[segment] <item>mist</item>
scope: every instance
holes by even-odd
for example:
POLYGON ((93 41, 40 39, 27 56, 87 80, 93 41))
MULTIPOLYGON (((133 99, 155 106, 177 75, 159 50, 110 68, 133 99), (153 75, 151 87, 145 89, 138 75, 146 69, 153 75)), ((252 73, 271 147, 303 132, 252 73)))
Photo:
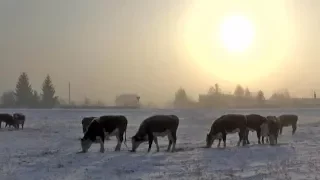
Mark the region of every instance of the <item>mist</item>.
MULTIPOLYGON (((147 102, 164 103, 174 98, 174 94, 180 86, 185 88, 189 94, 196 99, 199 93, 207 92, 208 87, 218 83, 227 91, 233 91, 236 84, 241 83, 257 91, 262 88, 266 94, 271 94, 275 89, 288 88, 293 96, 310 96, 310 92, 314 90, 320 90, 320 83, 315 77, 320 76, 318 71, 319 61, 319 54, 317 50, 319 39, 320 2, 316 0, 297 1, 287 0, 283 2, 271 1, 266 12, 272 13, 272 6, 286 11, 286 16, 290 25, 290 50, 281 56, 284 62, 260 77, 247 82, 245 78, 238 80, 226 79, 202 68, 189 51, 186 45, 184 34, 189 14, 197 2, 192 0, 178 1, 167 0, 159 1, 138 0, 134 1, 98 0, 94 1, 78 0, 64 1, 60 0, 52 1, 30 0, 26 1, 10 0, 0 0, 0 75, 0 92, 13 89, 21 72, 27 72, 34 89, 41 89, 41 85, 46 75, 50 74, 56 89, 57 95, 63 98, 68 98, 68 82, 71 82, 72 100, 81 101, 86 97, 112 103, 116 95, 123 93, 136 93, 140 95, 142 101, 147 102)), ((219 1, 211 3, 213 11, 225 6, 219 1)), ((280 43, 278 36, 268 41, 270 47, 280 43)), ((263 27, 266 33, 277 27, 272 25, 263 27)), ((219 50, 213 48, 211 52, 217 54, 219 50)), ((273 15, 271 21, 277 21, 277 17, 273 15)), ((272 54, 274 51, 267 51, 262 54, 272 54)), ((248 0, 245 4, 254 3, 248 0)), ((253 73, 247 76, 255 76, 253 73)))

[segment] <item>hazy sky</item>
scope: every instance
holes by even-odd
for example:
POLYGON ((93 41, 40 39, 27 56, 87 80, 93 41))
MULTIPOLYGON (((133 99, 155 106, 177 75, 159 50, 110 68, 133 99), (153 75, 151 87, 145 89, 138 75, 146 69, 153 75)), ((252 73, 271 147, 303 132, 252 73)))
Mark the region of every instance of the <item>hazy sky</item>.
POLYGON ((249 0, 228 0, 224 1, 216 0, 99 0, 50 0, 0 0, 0 71, 1 91, 13 89, 20 72, 28 72, 34 90, 40 91, 42 82, 47 72, 51 75, 59 97, 68 98, 68 81, 71 81, 72 91, 72 99, 81 100, 86 96, 108 102, 113 102, 116 95, 122 93, 139 93, 142 101, 165 102, 173 98, 175 91, 182 85, 195 100, 198 94, 206 92, 209 86, 219 82, 223 90, 232 92, 237 82, 254 90, 263 89, 267 94, 277 89, 288 88, 292 94, 299 96, 310 96, 312 88, 320 92, 319 54, 320 26, 320 0, 271 0, 267 1, 249 0), (245 16, 254 25, 255 37, 251 46, 243 54, 228 52, 222 48, 219 36, 219 28, 225 17, 234 15, 245 16))

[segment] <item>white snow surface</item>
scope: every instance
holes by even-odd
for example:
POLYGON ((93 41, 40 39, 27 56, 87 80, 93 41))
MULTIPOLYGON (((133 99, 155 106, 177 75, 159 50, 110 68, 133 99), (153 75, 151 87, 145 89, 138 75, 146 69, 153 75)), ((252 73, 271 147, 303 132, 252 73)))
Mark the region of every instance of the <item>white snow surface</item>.
POLYGON ((113 180, 166 179, 235 179, 239 180, 282 179, 306 180, 320 178, 320 123, 319 119, 320 109, 248 109, 210 110, 156 110, 152 109, 130 110, 64 110, 56 109, 50 110, 2 109, 0 113, 7 113, 20 112, 25 114, 27 118, 24 130, 10 130, 2 125, 0 132, 0 180, 92 180, 113 180), (99 144, 93 144, 88 153, 77 154, 81 149, 79 140, 82 136, 81 119, 86 116, 112 115, 121 114, 128 118, 127 143, 131 149, 131 138, 137 130, 141 122, 149 116, 156 114, 175 114, 181 119, 177 134, 177 153, 166 152, 168 141, 166 137, 159 138, 160 152, 156 153, 156 148, 153 143, 151 152, 147 153, 147 143, 141 144, 137 152, 132 154, 123 144, 120 152, 113 152, 116 145, 116 138, 111 136, 111 140, 105 142, 106 153, 99 153, 99 144), (209 130, 214 119, 225 113, 239 113, 243 114, 256 113, 263 115, 279 115, 283 113, 293 113, 299 115, 298 128, 295 135, 291 135, 292 127, 285 127, 283 133, 279 138, 277 146, 257 145, 257 138, 255 133, 250 133, 249 139, 251 144, 245 147, 237 147, 238 134, 227 135, 227 148, 216 148, 217 142, 210 149, 202 148, 205 144, 205 137, 209 130))

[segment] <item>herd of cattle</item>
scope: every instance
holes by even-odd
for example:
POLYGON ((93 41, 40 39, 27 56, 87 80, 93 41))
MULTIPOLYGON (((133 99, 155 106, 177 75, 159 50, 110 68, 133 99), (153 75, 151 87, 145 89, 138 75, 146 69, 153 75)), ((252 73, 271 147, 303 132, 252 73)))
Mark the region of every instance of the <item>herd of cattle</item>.
POLYGON ((5 127, 10 126, 8 127, 13 127, 17 129, 19 129, 20 124, 22 128, 23 129, 25 121, 25 115, 24 115, 20 113, 14 113, 13 115, 6 113, 4 114, 0 114, 0 127, 1 129, 1 125, 3 121, 5 123, 5 127))
MULTIPOLYGON (((209 132, 206 137, 206 147, 210 148, 215 140, 219 140, 217 147, 219 147, 222 139, 225 147, 226 147, 226 138, 227 134, 238 133, 239 139, 237 145, 238 147, 242 141, 242 145, 250 144, 248 137, 250 131, 256 131, 259 144, 264 143, 264 139, 271 145, 277 144, 278 135, 283 133, 282 132, 283 127, 292 126, 292 134, 296 133, 298 117, 299 116, 291 114, 286 114, 278 116, 263 116, 256 114, 243 115, 239 114, 227 114, 221 116, 214 121, 209 132)), ((86 117, 82 119, 83 137, 81 140, 82 153, 87 152, 93 143, 98 142, 100 143, 100 152, 104 153, 104 141, 112 136, 116 136, 117 140, 115 151, 120 151, 121 147, 121 144, 126 142, 126 133, 128 121, 126 117, 121 115, 106 115, 108 116, 92 117, 86 117)), ((149 142, 148 152, 150 152, 153 141, 155 144, 158 152, 159 152, 158 137, 168 137, 169 144, 167 150, 174 153, 177 139, 177 135, 176 135, 179 124, 179 118, 175 115, 154 115, 145 119, 140 125, 138 130, 135 135, 131 138, 132 146, 131 152, 135 152, 141 143, 145 142, 149 142)))
MULTIPOLYGON (((292 134, 296 133, 298 117, 299 116, 291 114, 284 114, 277 117, 275 116, 263 116, 256 114, 243 115, 239 114, 227 114, 219 117, 212 123, 210 131, 206 136, 206 147, 210 148, 213 144, 215 140, 219 140, 217 147, 220 147, 221 139, 226 147, 226 138, 227 134, 239 133, 239 140, 236 146, 250 144, 248 137, 250 131, 256 132, 259 144, 264 143, 264 139, 271 145, 277 144, 278 135, 282 133, 283 127, 292 126, 292 134)), ((107 116, 93 117, 86 117, 82 119, 82 128, 84 136, 81 140, 82 153, 87 152, 93 143, 98 142, 100 143, 100 152, 104 153, 104 141, 109 139, 112 136, 116 136, 117 140, 115 151, 120 151, 122 142, 126 145, 126 133, 128 121, 126 117, 122 115, 105 115, 107 116)), ((140 125, 138 130, 135 135, 131 138, 132 146, 131 152, 135 152, 142 142, 149 142, 148 152, 150 152, 153 141, 154 142, 159 153, 158 137, 168 137, 169 144, 167 150, 174 152, 177 139, 177 132, 179 124, 179 118, 175 115, 154 115, 145 119, 140 125)), ((23 130, 26 117, 22 113, 7 114, 0 114, 0 128, 3 121, 5 123, 5 127, 10 126, 19 129, 20 124, 23 130)))

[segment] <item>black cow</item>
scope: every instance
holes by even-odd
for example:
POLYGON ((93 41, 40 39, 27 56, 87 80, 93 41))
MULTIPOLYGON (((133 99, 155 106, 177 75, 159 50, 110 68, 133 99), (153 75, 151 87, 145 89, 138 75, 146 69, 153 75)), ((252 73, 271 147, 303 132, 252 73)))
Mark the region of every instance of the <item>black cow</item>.
POLYGON ((4 114, 0 114, 0 129, 1 127, 1 123, 4 122, 6 123, 6 128, 7 126, 7 125, 15 127, 17 130, 18 126, 15 120, 11 114, 6 113, 4 114))
MULTIPOLYGON (((87 130, 90 124, 93 120, 94 119, 98 117, 84 117, 82 120, 82 125, 83 133, 84 135, 87 130)), ((110 138, 111 137, 107 136, 106 135, 105 140, 110 140, 110 138)))
MULTIPOLYGON (((24 117, 26 116, 20 113, 14 113, 13 116, 14 119, 17 124, 18 129, 21 124, 22 130, 24 127, 25 120, 26 118, 24 117)), ((7 127, 7 124, 6 125, 7 127)))
POLYGON ((171 153, 175 151, 176 142, 177 138, 176 134, 179 124, 179 118, 175 115, 155 115, 150 117, 149 117, 142 122, 139 128, 137 133, 131 138, 132 140, 132 148, 131 152, 135 152, 141 143, 142 143, 148 140, 149 144, 148 152, 150 152, 153 140, 156 145, 157 149, 157 152, 159 152, 159 147, 157 137, 162 137, 167 136, 169 141, 169 145, 168 146, 167 151, 170 151, 171 145, 172 147, 171 153))
POLYGON ((226 138, 227 134, 230 134, 238 132, 239 137, 239 141, 238 141, 237 145, 238 147, 242 141, 243 145, 247 144, 246 143, 245 139, 246 127, 246 118, 244 115, 236 114, 228 114, 220 117, 214 121, 211 127, 209 134, 207 134, 206 139, 206 144, 207 148, 211 147, 215 139, 219 139, 219 142, 217 147, 220 147, 221 139, 222 139, 224 143, 224 147, 226 147, 226 138))
POLYGON ((90 124, 87 131, 85 132, 84 136, 81 140, 82 153, 83 152, 87 152, 90 147, 91 147, 92 143, 96 141, 97 137, 100 142, 100 152, 103 153, 104 151, 104 143, 105 137, 114 136, 116 136, 118 142, 115 148, 115 151, 120 151, 122 142, 123 142, 123 135, 125 135, 125 143, 126 141, 126 136, 127 122, 128 124, 126 117, 121 115, 115 116, 117 115, 110 115, 108 116, 102 116, 94 119, 90 124))
POLYGON ((258 144, 262 144, 261 143, 260 139, 262 135, 262 142, 264 145, 264 139, 263 137, 267 136, 268 132, 267 126, 268 126, 267 120, 266 117, 256 114, 248 114, 250 115, 246 115, 246 125, 247 127, 246 131, 245 140, 247 144, 250 144, 248 137, 249 131, 256 131, 258 140, 258 144))
POLYGON ((292 135, 296 132, 297 126, 298 116, 293 114, 282 114, 284 115, 280 115, 278 118, 280 125, 280 134, 282 134, 283 127, 293 126, 292 127, 292 135))

